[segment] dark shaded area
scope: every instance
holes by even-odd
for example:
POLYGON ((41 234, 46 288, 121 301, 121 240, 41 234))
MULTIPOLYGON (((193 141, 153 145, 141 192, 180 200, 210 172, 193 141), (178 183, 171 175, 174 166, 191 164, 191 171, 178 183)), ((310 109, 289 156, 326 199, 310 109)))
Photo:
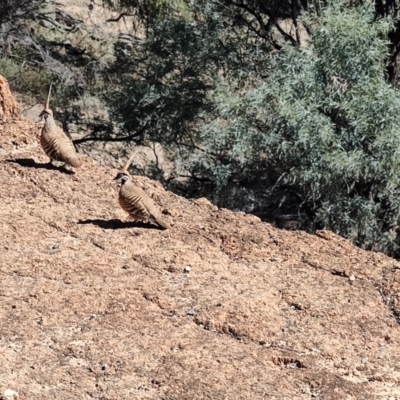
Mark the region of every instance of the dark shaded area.
POLYGON ((118 219, 112 219, 108 220, 100 219, 87 219, 85 220, 81 220, 77 223, 81 225, 90 224, 95 225, 103 229, 114 229, 112 230, 121 229, 137 228, 148 229, 162 230, 164 229, 150 223, 145 223, 138 221, 130 221, 124 222, 118 219))
MULTIPOLYGON (((215 205, 235 211, 242 211, 259 217, 262 221, 270 223, 280 229, 289 230, 302 230, 312 233, 321 227, 314 225, 315 214, 311 204, 304 198, 299 188, 294 185, 279 183, 279 176, 270 168, 265 176, 254 176, 246 181, 235 182, 231 179, 223 192, 217 193, 216 188, 211 180, 190 178, 185 183, 173 179, 166 181, 156 175, 152 176, 153 179, 161 181, 166 189, 188 199, 194 199, 205 197, 215 205), (253 200, 245 200, 243 192, 255 194, 253 200)), ((134 174, 145 175, 136 170, 134 174)))
POLYGON ((32 18, 36 15, 41 8, 45 2, 45 0, 12 0, 14 1, 0 0, 0 24, 11 23, 11 29, 15 31, 20 27, 21 21, 32 18))
POLYGON ((375 2, 376 18, 381 18, 385 16, 389 16, 395 19, 395 23, 393 29, 388 33, 389 45, 389 52, 387 68, 387 74, 389 82, 395 85, 398 85, 399 65, 400 43, 400 21, 398 20, 399 16, 400 2, 397 0, 376 0, 375 2))
POLYGON ((24 167, 31 168, 39 169, 56 170, 62 173, 64 173, 68 175, 73 175, 76 173, 73 171, 69 170, 63 166, 57 166, 51 163, 52 162, 46 163, 38 163, 36 162, 32 159, 28 159, 22 158, 24 159, 9 159, 5 161, 12 163, 16 163, 24 167))

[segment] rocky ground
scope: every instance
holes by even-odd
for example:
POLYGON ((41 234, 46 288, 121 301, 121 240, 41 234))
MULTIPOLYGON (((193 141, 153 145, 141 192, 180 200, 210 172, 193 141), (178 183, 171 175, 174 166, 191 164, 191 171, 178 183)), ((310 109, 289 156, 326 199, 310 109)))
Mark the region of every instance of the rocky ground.
MULTIPOLYGON (((165 191, 160 184, 141 177, 135 178, 160 207, 171 228, 164 232, 149 224, 130 222, 117 203, 117 190, 112 180, 117 170, 101 167, 85 155, 82 168, 73 173, 57 167, 50 167, 38 141, 39 128, 28 121, 20 121, 11 113, 0 126, 0 278, 0 393, 18 392, 20 399, 300 399, 400 399, 400 341, 399 314, 400 263, 381 254, 360 250, 331 232, 321 231, 315 237, 300 231, 283 231, 262 222, 256 217, 217 208, 204 199, 188 200, 165 191)), ((7 101, 1 101, 3 114, 7 116, 7 101)))

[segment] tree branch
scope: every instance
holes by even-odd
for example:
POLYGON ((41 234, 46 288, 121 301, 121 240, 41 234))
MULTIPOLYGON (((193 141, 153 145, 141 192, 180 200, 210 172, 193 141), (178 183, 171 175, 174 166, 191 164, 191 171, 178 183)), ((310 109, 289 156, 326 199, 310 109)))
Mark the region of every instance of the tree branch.
POLYGON ((127 13, 124 12, 122 13, 116 18, 107 19, 106 22, 119 22, 120 19, 126 16, 132 17, 135 15, 127 13))
POLYGON ((109 137, 91 137, 89 133, 89 135, 79 139, 74 140, 74 143, 78 144, 81 143, 92 141, 113 142, 121 142, 133 139, 138 137, 141 135, 138 133, 127 136, 119 137, 113 137, 115 138, 109 137))

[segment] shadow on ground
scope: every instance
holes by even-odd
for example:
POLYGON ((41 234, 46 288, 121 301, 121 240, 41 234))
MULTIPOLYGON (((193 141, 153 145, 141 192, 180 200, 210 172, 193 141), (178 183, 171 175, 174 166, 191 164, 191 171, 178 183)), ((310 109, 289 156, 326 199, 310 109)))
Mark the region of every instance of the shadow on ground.
POLYGON ((159 226, 153 225, 149 223, 145 223, 136 221, 130 221, 124 222, 118 219, 102 220, 104 219, 87 219, 78 221, 78 224, 90 224, 98 226, 104 229, 119 229, 140 228, 147 229, 162 230, 159 226))
POLYGON ((12 163, 16 163, 24 167, 38 169, 56 170, 63 173, 70 175, 74 175, 76 173, 70 170, 69 170, 63 166, 57 166, 52 164, 51 162, 47 163, 38 163, 33 160, 33 159, 26 158, 23 158, 19 159, 10 159, 6 160, 7 162, 12 163))

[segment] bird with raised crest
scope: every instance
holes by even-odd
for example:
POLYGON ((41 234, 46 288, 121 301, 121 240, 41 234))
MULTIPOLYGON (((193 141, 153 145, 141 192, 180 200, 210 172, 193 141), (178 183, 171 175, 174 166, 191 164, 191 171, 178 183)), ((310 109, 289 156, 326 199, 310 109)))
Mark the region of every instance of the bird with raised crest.
POLYGON ((135 220, 152 221, 160 227, 164 229, 168 229, 168 224, 162 219, 161 214, 158 210, 150 197, 139 187, 134 183, 131 176, 128 171, 128 169, 134 157, 134 154, 118 172, 114 180, 118 180, 119 192, 119 196, 118 198, 121 208, 129 214, 131 218, 135 220))
POLYGON ((45 122, 41 132, 40 141, 42 147, 47 156, 50 158, 50 162, 55 161, 61 161, 72 167, 79 168, 82 164, 82 162, 75 150, 73 143, 65 133, 62 128, 58 127, 55 122, 53 117, 53 113, 49 106, 50 96, 52 87, 51 83, 46 101, 45 108, 39 116, 44 118, 45 122))

